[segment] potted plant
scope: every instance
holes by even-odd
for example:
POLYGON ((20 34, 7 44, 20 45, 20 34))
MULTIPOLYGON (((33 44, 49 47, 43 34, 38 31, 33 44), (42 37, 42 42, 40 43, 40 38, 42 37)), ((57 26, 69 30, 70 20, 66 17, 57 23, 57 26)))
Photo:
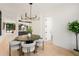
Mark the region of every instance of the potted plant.
POLYGON ((68 30, 74 32, 76 37, 76 49, 73 50, 78 51, 79 51, 78 48, 78 40, 79 28, 79 23, 76 19, 75 21, 71 22, 68 23, 68 30))

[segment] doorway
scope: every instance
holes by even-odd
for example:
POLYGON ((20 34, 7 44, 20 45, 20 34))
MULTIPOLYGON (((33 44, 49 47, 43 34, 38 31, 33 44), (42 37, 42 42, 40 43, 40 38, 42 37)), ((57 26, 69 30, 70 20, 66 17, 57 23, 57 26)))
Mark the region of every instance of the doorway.
POLYGON ((48 41, 49 40, 53 40, 52 29, 52 18, 50 17, 46 17, 45 20, 45 26, 44 27, 45 31, 45 35, 44 35, 46 40, 48 41))

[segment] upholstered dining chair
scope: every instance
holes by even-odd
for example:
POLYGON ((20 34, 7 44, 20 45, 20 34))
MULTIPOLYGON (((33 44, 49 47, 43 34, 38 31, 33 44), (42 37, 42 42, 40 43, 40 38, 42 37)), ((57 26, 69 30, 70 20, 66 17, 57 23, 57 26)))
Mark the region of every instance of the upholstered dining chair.
POLYGON ((36 46, 43 49, 41 50, 44 50, 44 40, 43 39, 34 40, 36 41, 36 46))
MULTIPOLYGON (((9 56, 11 56, 11 50, 15 50, 20 50, 21 46, 21 42, 19 41, 10 41, 9 44, 9 56)), ((19 51, 19 55, 20 55, 20 51, 19 51)))
POLYGON ((29 54, 35 51, 35 46, 36 42, 26 43, 27 42, 22 42, 21 46, 22 44, 22 48, 23 56, 26 52, 27 55, 31 55, 29 54))

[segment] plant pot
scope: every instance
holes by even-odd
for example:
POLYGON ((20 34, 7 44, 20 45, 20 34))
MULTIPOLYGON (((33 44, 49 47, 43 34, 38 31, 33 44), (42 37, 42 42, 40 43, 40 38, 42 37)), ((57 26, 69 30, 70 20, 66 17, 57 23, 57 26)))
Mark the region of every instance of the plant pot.
POLYGON ((75 49, 73 50, 79 52, 79 50, 75 49))

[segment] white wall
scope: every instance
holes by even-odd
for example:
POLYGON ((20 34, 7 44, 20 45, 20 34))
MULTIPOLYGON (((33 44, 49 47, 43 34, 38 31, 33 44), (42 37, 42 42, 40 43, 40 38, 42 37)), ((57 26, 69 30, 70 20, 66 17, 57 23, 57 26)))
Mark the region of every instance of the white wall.
MULTIPOLYGON (((72 50, 75 48, 75 37, 74 33, 71 32, 67 30, 67 26, 68 22, 78 19, 79 19, 79 4, 36 4, 38 5, 38 9, 40 9, 40 12, 39 12, 42 17, 41 21, 42 19, 43 22, 45 18, 47 17, 51 17, 52 19, 52 23, 54 23, 50 26, 52 26, 53 42, 53 43, 61 47, 72 50)), ((42 30, 42 34, 45 34, 43 33, 44 31, 44 27, 42 27, 43 29, 42 30)), ((43 23, 42 21, 42 26, 44 26, 44 21, 43 23)))
POLYGON ((78 12, 79 8, 79 4, 61 4, 57 7, 56 8, 58 9, 54 10, 55 11, 51 13, 53 13, 52 19, 53 17, 53 25, 52 29, 53 33, 53 40, 54 44, 55 44, 62 47, 67 49, 71 49, 71 50, 75 48, 75 37, 74 33, 71 32, 67 30, 67 26, 68 22, 78 19, 79 19, 79 10, 78 12))

